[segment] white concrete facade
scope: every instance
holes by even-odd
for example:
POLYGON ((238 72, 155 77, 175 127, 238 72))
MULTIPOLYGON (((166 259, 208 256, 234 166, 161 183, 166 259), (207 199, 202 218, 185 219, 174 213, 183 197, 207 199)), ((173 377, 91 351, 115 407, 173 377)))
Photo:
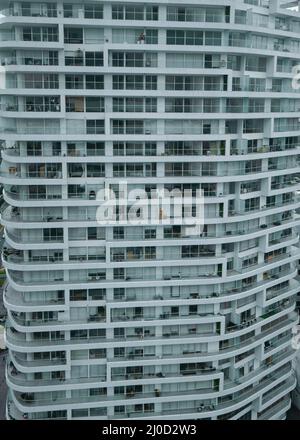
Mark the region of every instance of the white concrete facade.
POLYGON ((283 419, 290 405, 290 392, 296 386, 291 364, 295 353, 291 346, 292 328, 296 323, 295 298, 299 288, 296 265, 299 255, 295 191, 300 189, 299 157, 300 135, 300 91, 292 88, 293 66, 300 64, 300 12, 284 9, 280 1, 249 0, 105 1, 0 2, 4 9, 0 24, 0 59, 3 73, 1 94, 1 121, 3 146, 1 172, 6 207, 0 216, 6 232, 3 259, 8 281, 3 298, 8 311, 6 344, 9 349, 7 418, 48 419, 283 419), (96 220, 97 191, 108 184, 115 185, 125 179, 130 189, 203 189, 205 197, 205 229, 197 236, 188 236, 182 226, 99 226, 96 220))

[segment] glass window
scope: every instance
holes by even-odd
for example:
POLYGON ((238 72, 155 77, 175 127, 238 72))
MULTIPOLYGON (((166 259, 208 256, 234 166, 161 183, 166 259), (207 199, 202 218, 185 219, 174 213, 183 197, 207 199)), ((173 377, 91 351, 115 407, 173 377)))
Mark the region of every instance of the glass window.
POLYGON ((102 75, 86 75, 86 89, 103 89, 104 87, 104 76, 102 75))
POLYGON ((124 6, 122 5, 112 5, 112 19, 124 20, 124 6))
POLYGON ((85 55, 85 65, 88 66, 103 66, 103 52, 86 52, 85 55))
POLYGON ((104 134, 104 120, 87 120, 86 123, 86 133, 89 134, 104 134))
POLYGON ((203 32, 201 31, 197 31, 171 30, 167 30, 167 44, 172 45, 203 45, 203 32))
POLYGON ((212 32, 206 31, 205 34, 205 45, 217 46, 221 46, 221 32, 212 32))
POLYGON ((86 112, 104 112, 104 98, 102 97, 86 97, 86 112))
POLYGON ((83 87, 83 75, 66 75, 65 80, 65 85, 66 89, 82 89, 83 87))
POLYGON ((103 5, 99 4, 86 4, 88 5, 84 5, 84 16, 85 18, 94 19, 103 19, 103 5))
POLYGON ((64 42, 67 44, 82 44, 83 42, 83 29, 81 28, 64 28, 64 42))
POLYGON ((72 18, 73 16, 73 4, 64 4, 63 7, 64 13, 64 17, 67 18, 72 18))
POLYGON ((126 5, 125 8, 125 19, 128 20, 143 20, 144 18, 144 7, 142 6, 136 6, 126 5))
POLYGON ((157 21, 158 19, 158 6, 146 6, 146 20, 149 21, 157 21))
POLYGON ((105 149, 104 143, 102 142, 87 142, 86 148, 87 152, 87 156, 91 156, 104 155, 105 149))

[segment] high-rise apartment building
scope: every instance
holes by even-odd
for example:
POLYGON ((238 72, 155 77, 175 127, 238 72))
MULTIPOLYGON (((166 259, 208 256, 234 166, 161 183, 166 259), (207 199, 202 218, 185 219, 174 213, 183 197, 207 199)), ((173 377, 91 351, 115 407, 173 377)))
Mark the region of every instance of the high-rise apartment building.
POLYGON ((281 0, 251 0, 70 1, 0 1, 3 9, 0 22, 2 178, 6 206, 1 215, 6 234, 2 260, 8 275, 3 297, 8 313, 6 338, 9 354, 6 376, 8 385, 7 419, 281 419, 290 406, 290 391, 296 386, 291 366, 294 351, 291 345, 292 329, 298 319, 294 309, 298 287, 296 263, 299 256, 295 191, 300 188, 299 156, 300 136, 300 92, 293 68, 300 63, 300 12, 287 9, 281 0), (120 195, 118 182, 126 180, 128 190, 143 189, 147 195, 163 189, 204 193, 205 226, 194 236, 179 221, 137 226, 123 222, 99 224, 96 213, 102 201, 98 191, 109 186, 120 195))

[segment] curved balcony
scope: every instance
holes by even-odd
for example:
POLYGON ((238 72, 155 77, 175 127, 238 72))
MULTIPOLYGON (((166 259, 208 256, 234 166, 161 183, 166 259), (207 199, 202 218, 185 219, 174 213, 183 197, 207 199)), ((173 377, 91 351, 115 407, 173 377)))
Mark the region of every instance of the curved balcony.
MULTIPOLYGON (((278 337, 284 332, 291 330, 294 325, 299 321, 296 312, 291 319, 282 319, 270 328, 266 329, 256 336, 251 336, 247 338, 243 337, 243 341, 234 342, 236 339, 228 340, 228 344, 214 352, 201 352, 191 353, 183 355, 182 361, 188 360, 193 358, 199 359, 204 362, 208 362, 218 360, 225 359, 231 356, 242 356, 244 352, 259 346, 263 343, 267 341, 272 337, 278 335, 278 337)), ((64 349, 73 349, 80 344, 84 349, 89 343, 89 347, 96 348, 110 347, 111 343, 106 344, 104 338, 93 338, 88 341, 79 339, 70 341, 58 340, 51 341, 47 340, 37 341, 25 341, 25 337, 21 334, 17 337, 15 332, 12 332, 13 329, 7 329, 6 339, 8 348, 21 353, 34 352, 41 347, 47 347, 48 350, 57 350, 58 346, 65 344, 64 349)), ((134 347, 140 346, 142 342, 136 341, 130 342, 125 345, 129 347, 134 343, 134 347)), ((117 359, 109 359, 109 362, 117 365, 123 360, 117 359)), ((158 364, 161 365, 162 357, 155 357, 158 364)), ((164 344, 169 344, 169 338, 161 341, 164 344)), ((181 342, 173 338, 172 344, 177 344, 181 342)), ((162 359, 171 359, 175 356, 168 356, 162 359)), ((146 338, 142 343, 148 343, 146 338)), ((120 346, 120 342, 117 342, 118 346, 120 346)), ((140 359, 137 364, 140 365, 140 359)), ((179 357, 176 354, 176 359, 179 357)), ((150 339, 149 344, 152 343, 150 339)))
MULTIPOLYGON (((165 146, 165 151, 157 155, 144 156, 142 155, 134 155, 136 162, 179 162, 218 162, 245 161, 251 159, 251 160, 269 158, 293 157, 297 158, 299 154, 299 146, 296 144, 286 148, 282 146, 274 147, 266 146, 247 151, 245 157, 245 151, 241 149, 232 149, 228 155, 224 154, 222 151, 208 150, 207 152, 202 149, 189 151, 185 151, 185 155, 178 156, 175 150, 168 150, 165 146)), ((96 159, 104 163, 132 162, 132 155, 123 156, 119 155, 115 155, 109 158, 105 156, 103 150, 99 150, 92 154, 88 149, 80 150, 75 150, 75 155, 67 152, 63 154, 56 155, 49 150, 41 151, 39 155, 36 152, 34 156, 28 156, 21 152, 20 148, 16 145, 9 148, 4 148, 1 152, 3 161, 13 165, 24 163, 24 164, 41 162, 41 161, 49 163, 56 162, 80 163, 84 157, 85 163, 91 163, 96 159)), ((197 93, 194 90, 193 97, 197 93)))
POLYGON ((86 379, 84 381, 83 377, 79 382, 77 379, 66 379, 65 375, 62 371, 60 379, 38 380, 28 380, 26 374, 21 373, 17 371, 15 367, 6 370, 6 379, 10 389, 20 392, 31 393, 36 391, 41 392, 66 389, 72 390, 77 389, 85 389, 97 387, 101 384, 103 386, 107 385, 106 376, 98 376, 94 378, 86 379))
MULTIPOLYGON (((64 281, 61 277, 60 279, 54 278, 47 281, 31 282, 24 282, 23 278, 18 274, 11 274, 8 269, 7 274, 8 281, 16 291, 25 291, 23 292, 50 290, 59 290, 63 286, 67 286, 76 289, 79 285, 79 281, 74 280, 64 281)), ((104 275, 100 273, 96 275, 91 276, 87 274, 86 281, 83 277, 80 283, 80 288, 91 288, 93 287, 100 288, 120 287, 124 287, 124 281, 126 287, 145 287, 149 286, 149 280, 143 277, 131 278, 127 277, 126 280, 106 280, 104 275)), ((153 286, 173 286, 202 285, 202 280, 205 284, 214 285, 218 284, 222 281, 225 282, 226 280, 220 280, 219 278, 210 276, 211 277, 197 278, 193 277, 182 279, 176 278, 165 280, 163 279, 151 282, 153 286)), ((266 274, 266 279, 270 279, 270 284, 277 280, 281 279, 278 272, 278 274, 271 275, 266 274)), ((248 274, 246 273, 241 276, 235 278, 234 281, 238 281, 244 279, 248 274)), ((296 272, 296 270, 292 270, 291 272, 284 272, 283 276, 289 275, 296 272)), ((263 274, 263 268, 256 273, 263 274)))
MULTIPOLYGON (((243 181, 246 177, 247 181, 269 178, 280 176, 291 175, 291 179, 281 184, 283 188, 293 186, 300 189, 300 176, 297 172, 298 164, 284 164, 280 166, 276 165, 268 169, 262 169, 261 167, 250 169, 244 166, 238 167, 234 166, 234 160, 231 160, 230 169, 221 170, 226 166, 223 157, 219 169, 211 170, 196 170, 191 167, 202 164, 193 161, 188 157, 184 159, 181 155, 175 162, 166 161, 166 164, 172 164, 189 162, 191 168, 181 172, 175 172, 166 170, 164 177, 156 176, 156 172, 148 173, 141 171, 114 172, 110 179, 111 183, 118 183, 120 178, 124 178, 129 184, 140 183, 140 179, 146 178, 148 183, 195 183, 195 179, 207 183, 217 183, 238 182, 243 181), (293 171, 295 175, 293 178, 293 171)), ((44 169, 35 173, 23 171, 20 174, 17 167, 9 167, 12 169, 8 171, 3 170, 1 174, 1 182, 8 184, 12 181, 17 185, 23 185, 31 183, 31 179, 38 178, 42 183, 52 185, 51 179, 61 179, 62 175, 60 167, 55 170, 52 168, 48 171, 44 169)), ((104 171, 97 176, 85 176, 87 180, 93 182, 93 177, 105 177, 104 171)), ((83 176, 83 169, 80 176, 74 174, 74 178, 83 176)), ((18 198, 18 192, 16 189, 15 193, 11 193, 8 195, 14 194, 18 198)), ((218 164, 212 157, 211 162, 218 164)), ((78 194, 78 198, 82 198, 83 194, 78 194)), ((26 193, 21 195, 26 198, 26 193)), ((61 184, 58 180, 57 185, 61 184)), ((130 158, 127 162, 130 164, 130 158)), ((207 159, 205 162, 210 163, 207 159)), ((250 159, 245 159, 245 162, 250 159)), ((146 162, 143 158, 143 162, 146 162)))
MULTIPOLYGON (((65 183, 65 180, 62 175, 61 171, 56 171, 45 173, 45 175, 43 176, 36 173, 21 173, 20 175, 18 171, 13 173, 9 172, 1 171, 1 183, 6 184, 11 184, 26 185, 26 186, 34 183, 34 178, 41 185, 61 185, 65 183)), ((16 196, 19 195, 16 193, 12 193, 16 196)))
MULTIPOLYGON (((279 321, 284 322, 284 317, 292 313, 295 308, 295 302, 290 307, 282 308, 273 311, 268 315, 258 318, 257 321, 252 322, 248 325, 243 323, 237 328, 230 327, 231 332, 207 332, 203 335, 203 331, 198 332, 195 326, 196 331, 190 331, 187 329, 181 329, 177 323, 178 330, 174 331, 164 330, 161 336, 155 334, 153 327, 151 327, 151 322, 147 322, 147 330, 143 328, 144 323, 136 324, 135 332, 131 326, 123 337, 116 337, 112 339, 106 338, 105 336, 98 338, 102 348, 110 345, 108 343, 119 344, 126 346, 133 343, 139 345, 156 340, 160 345, 171 341, 173 344, 193 342, 210 342, 229 341, 234 338, 244 336, 251 333, 255 329, 262 329, 263 326, 266 332, 268 330, 279 321)), ((7 346, 15 351, 20 351, 22 346, 28 350, 42 344, 48 347, 63 346, 70 348, 75 345, 80 344, 84 346, 88 343, 94 344, 98 339, 88 338, 87 332, 85 337, 70 340, 60 339, 52 341, 48 339, 44 339, 29 341, 25 341, 24 327, 14 323, 15 327, 24 333, 20 333, 12 327, 7 333, 7 346)), ((84 329, 93 328, 86 325, 80 326, 69 324, 65 329, 84 329)), ((29 331, 43 331, 43 328, 35 327, 27 327, 29 331)), ((294 315, 290 315, 293 322, 295 323, 294 319, 294 315)), ((49 327, 48 331, 56 329, 49 327)))
MULTIPOLYGON (((217 231, 214 233, 203 232, 200 237, 186 235, 182 233, 165 233, 163 239, 152 240, 153 245, 170 244, 173 240, 180 245, 190 241, 201 244, 218 244, 221 238, 224 243, 238 242, 242 240, 265 236, 266 233, 283 230, 287 227, 297 226, 300 222, 300 217, 296 215, 292 218, 271 223, 267 222, 257 227, 250 228, 248 227, 244 229, 243 226, 239 226, 237 230, 234 229, 217 231)), ((1 223, 5 226, 12 227, 17 230, 23 230, 25 226, 38 229, 44 226, 46 222, 51 224, 51 226, 56 227, 66 224, 71 227, 78 226, 79 221, 82 225, 91 226, 98 226, 97 220, 90 217, 82 217, 78 216, 78 219, 72 218, 63 218, 59 216, 48 216, 34 215, 26 216, 17 208, 9 206, 2 210, 1 215, 1 223)), ((122 239, 106 240, 109 243, 121 243, 128 246, 141 239, 134 234, 127 233, 122 239)), ((23 249, 22 243, 27 243, 10 232, 6 232, 6 237, 9 244, 17 249, 23 249)), ((35 241, 30 240, 30 245, 35 247, 35 241)), ((55 245, 50 242, 46 245, 51 247, 55 245)), ((297 237, 293 233, 292 238, 297 237)))
MULTIPOLYGON (((39 198, 35 196, 32 198, 24 196, 24 200, 18 193, 12 193, 5 190, 3 192, 4 199, 9 205, 20 208, 27 207, 44 207, 46 200, 48 208, 60 206, 93 206, 98 207, 103 201, 96 199, 97 191, 102 188, 96 188, 95 190, 91 190, 88 195, 84 194, 79 197, 74 198, 62 199, 61 194, 59 193, 47 197, 44 195, 39 198)), ((284 207, 286 211, 298 208, 298 202, 294 201, 289 201, 278 206, 258 207, 254 210, 246 210, 238 212, 234 211, 230 211, 228 216, 220 217, 217 213, 206 217, 206 223, 210 225, 230 223, 234 224, 240 222, 257 219, 262 217, 262 213, 269 216, 277 214, 282 214, 284 207)), ((79 221, 87 221, 89 227, 93 221, 95 226, 99 226, 95 217, 91 218, 77 219, 68 220, 61 217, 51 217, 44 219, 44 221, 55 222, 68 221, 68 225, 71 226, 73 221, 77 227, 79 221)), ((300 222, 297 216, 294 221, 292 217, 274 222, 268 226, 280 226, 288 221, 300 222)), ((16 222, 20 222, 20 215, 11 213, 11 219, 16 222)), ((25 222, 36 224, 37 221, 33 215, 32 220, 26 218, 25 222)), ((172 219, 175 225, 182 225, 182 219, 178 220, 172 219)), ((127 225, 127 222, 120 221, 116 222, 118 226, 127 225)), ((40 218, 40 222, 43 224, 43 217, 36 216, 40 218)), ((8 211, 5 211, 4 216, 9 216, 8 211)), ((148 226, 152 225, 150 217, 148 226)))
MULTIPOLYGON (((178 410, 166 410, 153 413, 137 413, 132 411, 122 417, 121 420, 131 417, 134 419, 147 420, 167 420, 174 419, 176 420, 181 419, 186 420, 187 418, 192 419, 205 419, 212 416, 211 412, 214 407, 210 404, 203 404, 200 406, 196 406, 188 408, 179 409, 180 414, 178 414, 178 410)), ((224 419, 223 412, 238 414, 240 411, 241 406, 249 404, 252 405, 259 396, 260 392, 254 392, 253 396, 250 391, 239 398, 232 399, 230 403, 220 405, 221 410, 214 412, 218 419, 224 419)), ((296 381, 292 379, 284 383, 280 390, 286 390, 287 394, 294 389, 296 381)), ((112 417, 112 419, 120 419, 120 415, 112 417)))
MULTIPOLYGON (((159 297, 155 295, 148 298, 144 297, 139 298, 130 296, 121 300, 115 300, 107 301, 112 311, 116 308, 124 308, 124 301, 126 301, 126 307, 135 307, 137 303, 153 307, 153 300, 155 300, 155 305, 162 305, 166 307, 174 305, 186 305, 217 304, 237 299, 243 300, 243 306, 249 297, 253 303, 253 294, 262 293, 265 298, 264 304, 269 305, 277 301, 285 299, 289 296, 294 295, 299 291, 299 283, 296 281, 289 286, 279 289, 275 286, 271 293, 265 293, 267 289, 271 289, 275 281, 271 279, 258 282, 244 287, 234 288, 201 296, 199 293, 192 293, 180 296, 175 298, 164 296, 159 297)), ((68 309, 63 300, 45 292, 40 294, 40 299, 33 301, 24 301, 24 293, 20 292, 14 291, 11 286, 4 286, 4 304, 7 309, 11 311, 21 312, 36 311, 62 311, 68 309)), ((287 271, 285 276, 280 279, 280 281, 291 280, 296 273, 287 271)), ((97 301, 97 305, 105 303, 103 301, 97 301)), ((125 317, 120 317, 119 321, 124 321, 125 317)), ((118 320, 112 316, 112 320, 118 320)))
MULTIPOLYGON (((89 190, 85 192, 78 194, 69 194, 68 197, 63 198, 61 191, 61 183, 57 182, 57 191, 52 194, 47 194, 43 193, 39 194, 20 194, 17 190, 12 192, 5 189, 3 191, 3 197, 6 202, 11 206, 20 207, 41 207, 45 206, 45 200, 48 207, 65 206, 99 206, 99 202, 101 202, 104 200, 97 200, 97 192, 104 188, 102 184, 99 187, 95 186, 93 190, 89 190)), ((50 181, 51 185, 52 185, 52 180, 50 181)))
POLYGON ((20 354, 10 351, 9 355, 13 364, 15 365, 16 374, 19 372, 23 373, 27 373, 57 371, 67 371, 69 368, 66 361, 66 358, 61 357, 51 358, 51 360, 38 360, 28 361, 20 357, 20 354))
POLYGON ((62 311, 68 309, 64 299, 61 299, 57 294, 53 295, 49 294, 49 292, 40 292, 40 298, 30 301, 25 299, 25 295, 23 292, 19 292, 13 289, 11 285, 5 284, 3 292, 4 292, 3 299, 4 304, 7 309, 12 311, 21 312, 25 312, 25 313, 29 311, 33 312, 38 311, 62 311))
MULTIPOLYGON (((226 312, 212 313, 186 313, 188 314, 179 313, 173 314, 169 312, 165 312, 161 313, 156 317, 154 313, 151 315, 147 314, 137 315, 128 309, 123 313, 124 308, 122 308, 120 312, 118 309, 115 311, 120 313, 113 314, 111 318, 111 322, 127 322, 134 323, 133 326, 140 321, 158 321, 158 325, 160 320, 174 320, 178 322, 183 322, 188 318, 192 324, 193 319, 199 319, 199 322, 201 322, 201 318, 207 319, 208 318, 214 317, 217 321, 220 316, 226 315, 226 312)), ((253 317, 253 318, 246 320, 239 324, 235 324, 229 325, 225 328, 229 332, 234 331, 238 329, 248 327, 257 322, 259 318, 253 317)), ((274 309, 271 309, 275 314, 276 310, 282 310, 290 304, 295 304, 295 295, 290 301, 287 299, 282 301, 285 307, 281 306, 275 306, 274 309)), ((265 316, 265 313, 261 314, 265 316)), ((230 312, 227 314, 230 315, 230 312)))
MULTIPOLYGON (((127 355, 119 358, 108 358, 107 360, 113 369, 114 366, 121 367, 136 366, 147 361, 147 365, 164 365, 170 362, 182 363, 187 362, 195 362, 200 360, 202 362, 214 362, 224 360, 233 356, 237 359, 243 360, 248 355, 249 351, 253 350, 263 344, 266 345, 270 334, 270 330, 261 333, 259 338, 251 336, 240 342, 235 343, 230 340, 228 345, 226 344, 223 348, 221 345, 219 350, 214 352, 202 351, 194 351, 182 350, 181 354, 158 356, 143 356, 135 355, 135 350, 127 347, 127 355)), ((277 336, 276 344, 269 344, 269 348, 265 350, 265 354, 263 359, 271 356, 279 351, 290 347, 290 336, 282 336, 292 328, 293 322, 292 320, 283 327, 281 323, 274 325, 275 333, 277 336)), ((138 375, 135 379, 142 379, 138 375)))
MULTIPOLYGON (((112 310, 115 308, 134 307, 138 304, 142 303, 145 306, 153 306, 153 300, 155 300, 154 306, 167 306, 189 304, 216 304, 233 300, 239 300, 246 299, 253 296, 255 294, 264 293, 266 289, 271 288, 278 283, 278 279, 274 276, 267 279, 237 287, 227 288, 225 286, 218 290, 217 288, 210 293, 201 295, 201 293, 195 291, 186 294, 182 293, 174 298, 170 295, 155 295, 147 297, 143 295, 133 295, 129 294, 120 299, 106 300, 112 310)), ((299 289, 299 283, 295 281, 292 287, 274 290, 273 295, 266 296, 266 301, 270 301, 279 299, 288 292, 293 296, 299 289)), ((281 272, 280 282, 293 279, 297 271, 296 270, 281 272)))
POLYGON ((21 251, 13 249, 3 248, 2 257, 2 261, 7 269, 18 270, 43 270, 46 264, 48 269, 57 269, 57 265, 61 268, 76 267, 76 264, 80 265, 83 269, 86 265, 89 268, 95 267, 104 268, 106 259, 104 253, 94 254, 70 255, 68 261, 63 261, 62 256, 57 256, 48 254, 41 256, 32 256, 26 262, 25 257, 21 255, 21 251), (51 263, 51 268, 47 265, 51 263))
MULTIPOLYGON (((187 235, 179 233, 177 234, 165 234, 162 239, 147 239, 147 246, 156 246, 157 248, 165 246, 181 246, 188 245, 191 241, 193 245, 213 245, 218 244, 219 238, 223 237, 223 243, 231 243, 240 242, 241 240, 265 236, 266 232, 261 229, 268 229, 268 224, 266 228, 253 228, 252 230, 229 233, 209 234, 203 233, 199 236, 187 235)), ((24 229, 23 221, 18 227, 14 227, 14 231, 6 229, 4 232, 6 243, 11 247, 17 250, 40 250, 41 246, 47 248, 47 250, 54 249, 58 250, 65 247, 64 240, 62 235, 57 237, 45 240, 40 236, 27 238, 23 238, 22 233, 24 229)), ((90 238, 80 239, 69 238, 68 242, 75 242, 77 246, 83 246, 87 248, 96 244, 103 244, 98 241, 103 241, 112 246, 118 243, 124 247, 131 247, 135 244, 140 243, 141 238, 136 234, 128 234, 123 239, 105 240, 105 234, 101 239, 91 240, 90 238)), ((275 238, 266 246, 266 251, 276 250, 277 248, 282 247, 281 243, 286 246, 296 245, 299 238, 298 233, 285 234, 283 231, 280 238, 275 238)), ((120 261, 127 261, 127 259, 120 256, 120 261)), ((77 258, 87 259, 85 256, 77 258)), ((283 228, 286 224, 281 222, 283 228)), ((114 257, 113 261, 117 261, 114 257)))
POLYGON ((55 331, 59 328, 60 331, 91 328, 101 329, 106 328, 106 319, 105 315, 99 314, 94 314, 90 313, 86 318, 74 321, 70 320, 56 318, 42 319, 28 319, 20 317, 15 313, 8 310, 8 315, 13 326, 17 331, 24 333, 33 333, 41 331, 55 331))
POLYGON ((16 230, 14 232, 10 232, 7 228, 4 232, 5 241, 7 245, 14 249, 18 251, 27 250, 39 250, 42 248, 47 248, 48 251, 52 249, 59 250, 63 249, 67 246, 64 243, 63 237, 64 236, 60 235, 54 238, 49 239, 45 239, 42 237, 35 237, 28 239, 22 238, 22 234, 23 228, 21 228, 20 231, 16 230))
MULTIPOLYGON (((165 371, 156 373, 146 373, 112 374, 111 380, 114 382, 126 383, 134 384, 134 381, 143 381, 143 383, 148 383, 159 377, 163 384, 170 377, 179 377, 183 381, 190 379, 190 376, 198 376, 204 374, 204 381, 211 376, 215 378, 221 377, 223 380, 223 371, 211 366, 207 366, 196 370, 187 370, 171 374, 165 371), (144 382, 146 379, 148 382, 144 382)), ((272 361, 268 358, 262 362, 261 366, 256 371, 251 373, 245 377, 240 378, 233 381, 225 378, 223 390, 228 390, 236 387, 236 385, 245 385, 248 381, 252 381, 255 375, 259 376, 264 374, 265 370, 274 370, 283 364, 294 358, 295 352, 286 344, 283 354, 281 346, 279 347, 280 353, 278 353, 272 357, 272 361)), ((171 359, 173 363, 172 357, 161 357, 151 362, 151 360, 147 362, 147 366, 152 365, 153 362, 153 366, 166 366, 171 359)), ((116 364, 112 363, 112 366, 125 369, 132 365, 137 365, 142 359, 134 361, 131 360, 120 361, 116 364)), ((179 365, 181 363, 186 361, 191 362, 192 357, 187 359, 185 356, 181 356, 178 360, 177 358, 175 365, 179 365)), ((118 385, 119 383, 113 384, 118 385)))
POLYGON ((65 113, 61 111, 61 105, 58 103, 60 102, 54 103, 49 102, 49 104, 38 104, 40 105, 30 104, 25 105, 19 104, 4 104, 0 105, 1 114, 3 118, 30 118, 30 120, 35 118, 39 119, 42 117, 46 119, 56 118, 61 118, 65 117, 65 113))
MULTIPOLYGON (((92 406, 96 403, 102 405, 123 404, 128 401, 138 403, 140 400, 154 403, 158 401, 165 402, 169 401, 169 397, 177 394, 173 393, 165 393, 165 397, 162 392, 160 397, 155 396, 155 392, 138 397, 133 396, 129 399, 125 397, 114 396, 111 398, 103 399, 103 396, 88 397, 85 401, 83 397, 78 402, 78 399, 62 399, 61 404, 59 398, 55 401, 49 401, 49 399, 40 399, 36 400, 33 393, 20 393, 12 391, 13 400, 17 407, 20 411, 28 413, 45 408, 49 410, 49 406, 53 409, 59 409, 68 402, 71 406, 77 403, 81 403, 81 407, 92 406)), ((238 408, 237 404, 242 402, 244 404, 251 402, 277 384, 283 383, 282 387, 278 389, 278 395, 281 390, 293 389, 295 385, 295 379, 291 377, 291 367, 281 370, 272 377, 268 375, 261 380, 259 384, 253 387, 250 391, 245 387, 244 391, 240 390, 237 397, 220 395, 220 403, 207 406, 198 403, 198 408, 194 406, 194 411, 199 414, 200 412, 212 415, 212 411, 216 415, 224 414, 224 410, 233 410, 238 408)), ((193 396, 199 395, 199 390, 191 391, 186 394, 183 392, 178 394, 178 401, 192 400, 193 396)), ((198 401, 217 398, 215 394, 210 394, 206 392, 200 398, 194 399, 198 401)), ((190 408, 187 412, 192 412, 190 408)), ((154 414, 158 416, 162 414, 154 414)))
POLYGON ((18 410, 11 397, 11 393, 9 390, 8 393, 6 404, 6 419, 9 420, 24 420, 27 418, 25 414, 22 412, 18 410))
POLYGON ((270 405, 270 408, 268 408, 259 414, 258 420, 278 420, 282 418, 279 416, 286 416, 286 414, 290 408, 291 406, 291 399, 288 397, 279 400, 278 403, 270 405))
MULTIPOLYGON (((11 384, 11 389, 20 392, 31 393, 56 389, 69 389, 71 385, 77 389, 84 388, 91 388, 100 382, 103 387, 108 384, 105 376, 94 378, 82 378, 79 384, 75 379, 67 379, 62 375, 60 379, 42 380, 27 380, 26 375, 20 373, 13 367, 6 369, 6 377, 11 384)), ((204 394, 216 393, 222 396, 241 391, 244 387, 249 385, 264 377, 268 370, 268 377, 271 372, 279 370, 287 371, 291 373, 291 368, 286 367, 294 357, 294 353, 292 349, 288 352, 274 358, 271 366, 267 363, 263 364, 256 372, 236 381, 226 380, 223 389, 218 386, 212 387, 212 389, 197 390, 199 395, 204 394)), ((143 376, 139 377, 140 383, 153 385, 153 387, 160 385, 162 388, 164 383, 172 383, 179 378, 186 383, 192 379, 188 374, 183 377, 179 374, 165 374, 160 376, 155 374, 152 376, 143 376)), ((196 372, 196 379, 204 381, 213 380, 220 380, 223 376, 222 372, 205 370, 196 372)), ((117 378, 112 378, 115 386, 125 383, 127 387, 134 386, 135 380, 128 378, 119 377, 119 381, 117 378)), ((148 396, 143 393, 132 393, 129 392, 119 399, 128 399, 133 400, 148 396)), ((158 395, 156 387, 153 391, 157 397, 163 397, 166 393, 162 391, 158 395)), ((103 396, 103 402, 110 400, 109 397, 103 396)), ((191 375, 195 377, 195 373, 191 373, 191 375)), ((190 391, 192 395, 196 391, 190 391)), ((190 394, 183 392, 179 394, 190 394)), ((114 396, 115 400, 118 397, 114 396)))
MULTIPOLYGON (((192 275, 188 276, 180 273, 176 276, 166 275, 159 276, 152 284, 154 286, 189 285, 193 279, 194 285, 210 285, 228 282, 239 281, 251 276, 265 273, 267 278, 267 272, 278 268, 284 264, 292 263, 298 259, 298 248, 296 248, 289 253, 284 253, 269 259, 267 263, 263 262, 238 270, 232 270, 226 274, 217 273, 208 268, 208 272, 203 271, 198 275, 192 275)), ((47 281, 36 281, 32 279, 28 279, 24 280, 23 271, 32 272, 45 269, 45 262, 39 265, 27 263, 22 264, 9 262, 4 257, 3 261, 4 265, 7 269, 7 277, 13 288, 18 291, 40 290, 44 290, 47 284, 53 290, 59 290, 59 285, 69 285, 70 287, 78 285, 78 280, 73 277, 72 272, 69 280, 59 279, 51 276, 52 269, 56 271, 57 267, 54 261, 45 272, 49 278, 47 281), (58 285, 57 281, 61 282, 58 285)), ((84 288, 94 282, 98 282, 97 287, 124 287, 124 281, 127 287, 145 286, 149 285, 148 278, 138 276, 134 277, 127 276, 113 280, 106 279, 105 268, 114 267, 114 264, 95 262, 97 263, 90 262, 85 264, 90 271, 99 270, 96 274, 87 271, 86 276, 82 276, 81 283, 84 288), (99 263, 103 269, 99 269, 99 263)), ((150 267, 163 266, 160 261, 152 260, 147 260, 146 264, 140 263, 141 267, 150 267)), ((76 263, 64 262, 64 268, 69 269, 76 268, 76 263)), ((195 260, 197 264, 202 263, 203 267, 208 263, 203 260, 195 260)), ((180 267, 183 268, 191 263, 189 259, 184 265, 182 261, 180 267)), ((120 263, 115 263, 116 267, 127 267, 120 263)), ((279 275, 273 274, 273 278, 278 279, 279 275)), ((82 263, 78 262, 77 264, 82 267, 82 263)), ((134 268, 137 263, 133 263, 134 268)), ((227 261, 223 259, 220 261, 227 261)), ((168 262, 166 259, 166 266, 168 262)), ((62 267, 60 262, 60 268, 62 267)))

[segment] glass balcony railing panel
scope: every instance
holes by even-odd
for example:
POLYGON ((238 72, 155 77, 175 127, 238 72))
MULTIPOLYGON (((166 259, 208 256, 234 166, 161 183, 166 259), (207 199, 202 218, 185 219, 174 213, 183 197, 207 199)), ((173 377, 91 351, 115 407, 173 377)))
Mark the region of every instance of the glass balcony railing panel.
POLYGON ((13 30, 12 32, 3 30, 0 35, 0 40, 1 42, 8 41, 15 41, 16 39, 15 33, 13 30))
POLYGON ((42 193, 22 193, 22 194, 18 191, 5 191, 8 196, 16 200, 48 200, 61 199, 63 195, 59 192, 50 194, 42 193))
POLYGON ((57 8, 55 4, 49 4, 35 3, 37 4, 23 3, 25 4, 11 6, 10 8, 1 10, 1 15, 8 17, 45 17, 52 18, 57 17, 57 8))
POLYGON ((2 66, 9 65, 15 65, 17 64, 17 60, 16 57, 12 56, 7 56, 5 57, 0 57, 1 62, 0 60, 2 66))
POLYGON ((0 129, 0 132, 5 133, 27 134, 38 134, 42 135, 49 134, 56 134, 60 131, 59 127, 53 127, 49 124, 44 125, 46 126, 31 126, 33 127, 19 126, 18 128, 14 127, 2 127, 2 129, 0 129))
POLYGON ((81 56, 65 56, 65 65, 68 66, 83 66, 84 64, 84 60, 83 56, 79 55, 81 56))
POLYGON ((21 65, 30 65, 45 66, 58 65, 58 54, 47 57, 33 57, 35 56, 17 57, 16 60, 16 64, 21 65))
POLYGON ((27 104, 24 106, 23 107, 19 106, 19 111, 34 112, 57 112, 61 111, 61 108, 59 103, 51 103, 49 104, 27 104))

